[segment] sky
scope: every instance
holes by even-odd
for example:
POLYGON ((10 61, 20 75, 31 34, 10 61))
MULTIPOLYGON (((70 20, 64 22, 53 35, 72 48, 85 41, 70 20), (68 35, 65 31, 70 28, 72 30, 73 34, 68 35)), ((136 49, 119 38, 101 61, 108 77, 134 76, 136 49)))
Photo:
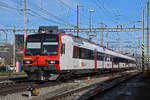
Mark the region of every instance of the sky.
MULTIPOLYGON (((26 0, 27 2, 27 28, 31 29, 36 28, 36 29, 40 26, 59 26, 59 28, 72 28, 76 26, 76 18, 77 14, 76 6, 79 5, 79 27, 82 28, 89 28, 89 14, 88 10, 90 10, 91 9, 95 11, 91 13, 92 17, 92 28, 95 28, 100 27, 100 23, 102 22, 109 27, 115 27, 118 25, 123 25, 123 27, 133 27, 134 24, 137 27, 141 27, 141 23, 137 22, 141 20, 141 12, 143 8, 146 12, 146 0, 26 0)), ((2 29, 7 28, 11 28, 12 29, 14 25, 15 27, 19 29, 23 29, 24 27, 24 13, 23 15, 24 0, 1 0, 0 3, 0 28, 2 29)), ((105 35, 104 40, 108 41, 116 39, 114 40, 120 39, 120 41, 127 40, 134 40, 142 36, 138 33, 142 33, 140 32, 132 32, 128 33, 107 33, 103 35, 105 35)), ((99 42, 99 35, 98 37, 94 39, 95 42, 99 42)), ((84 34, 80 34, 80 36, 87 36, 84 34)), ((134 42, 137 44, 138 40, 134 42)), ((145 14, 145 19, 146 17, 146 13, 145 14)), ((94 34, 98 34, 100 33, 96 33, 94 34)))
MULTIPOLYGON (((146 11, 146 0, 26 0, 27 2, 27 9, 28 28, 37 28, 41 25, 56 25, 62 28, 71 28, 76 25, 76 9, 77 3, 80 7, 79 8, 79 22, 80 27, 86 28, 89 27, 89 14, 88 9, 92 9, 96 11, 92 13, 92 27, 100 27, 99 23, 102 22, 109 26, 114 26, 118 24, 128 24, 128 26, 133 22, 141 20, 141 11, 143 7, 146 11), (52 21, 56 21, 56 23, 54 22, 52 21), (66 24, 66 27, 65 25, 61 24, 66 24)), ((23 20, 24 16, 23 15, 23 11, 24 0, 1 0, 0 3, 0 17, 1 15, 0 23, 1 21, 0 26, 1 28, 6 27, 11 27, 14 25, 18 28, 22 28, 24 27, 23 20)))

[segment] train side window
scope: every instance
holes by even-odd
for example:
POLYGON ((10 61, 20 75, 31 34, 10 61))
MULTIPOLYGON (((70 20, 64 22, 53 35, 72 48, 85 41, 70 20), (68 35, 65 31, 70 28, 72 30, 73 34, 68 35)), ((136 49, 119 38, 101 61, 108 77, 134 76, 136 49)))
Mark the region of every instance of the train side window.
POLYGON ((88 55, 89 50, 87 49, 85 49, 85 59, 89 59, 89 53, 88 55))
POLYGON ((94 58, 94 52, 91 50, 89 50, 88 54, 89 52, 89 59, 93 60, 94 58))
POLYGON ((86 56, 86 49, 82 48, 79 48, 79 56, 80 54, 79 58, 84 59, 88 58, 86 56))
POLYGON ((73 58, 79 58, 79 48, 76 46, 74 46, 73 49, 73 58))
POLYGON ((102 53, 100 53, 98 52, 97 56, 97 60, 102 61, 104 61, 104 57, 103 57, 102 53))
POLYGON ((116 64, 120 63, 119 62, 119 58, 115 58, 114 56, 113 61, 113 63, 116 64))
POLYGON ((65 45, 66 44, 62 43, 61 48, 61 54, 65 54, 65 45))

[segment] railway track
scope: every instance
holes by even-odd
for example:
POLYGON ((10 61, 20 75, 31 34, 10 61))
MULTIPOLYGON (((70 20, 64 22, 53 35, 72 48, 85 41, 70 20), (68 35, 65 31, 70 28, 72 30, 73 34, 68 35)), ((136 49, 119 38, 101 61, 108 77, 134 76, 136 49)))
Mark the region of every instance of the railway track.
MULTIPOLYGON (((109 81, 112 85, 111 81, 112 82, 116 83, 114 81, 115 79, 117 83, 118 80, 118 84, 120 82, 122 82, 128 79, 129 78, 131 78, 130 75, 123 72, 118 72, 120 73, 114 73, 113 75, 111 74, 107 75, 109 74, 105 75, 100 75, 99 77, 103 77, 101 76, 105 77, 109 77, 108 79, 96 82, 85 86, 81 86, 81 87, 77 85, 68 85, 61 88, 59 88, 53 91, 49 92, 44 95, 42 95, 39 97, 34 98, 31 100, 67 100, 65 99, 70 100, 75 100, 71 98, 72 99, 68 99, 68 97, 70 97, 75 94, 89 89, 97 88, 98 85, 105 83, 105 88, 103 87, 102 89, 98 90, 97 90, 94 92, 93 93, 95 94, 99 92, 101 90, 105 90, 111 88, 109 85, 110 84, 106 84, 107 83, 109 83, 109 81)), ((92 76, 94 77, 90 77, 93 78, 95 77, 95 76, 92 76)), ((83 83, 78 83, 81 84, 83 83)), ((114 86, 115 85, 117 84, 114 84, 114 86)), ((97 77, 99 76, 96 76, 96 77, 97 77)), ((79 100, 81 100, 80 98, 79 100)))
MULTIPOLYGON (((9 81, 11 82, 6 82, 5 84, 5 82, 0 84, 0 89, 1 87, 0 92, 0 96, 6 96, 6 95, 15 93, 27 91, 28 86, 31 82, 28 81, 24 82, 23 81, 19 82, 9 81)), ((35 82, 37 83, 32 83, 33 86, 37 88, 41 88, 51 86, 57 85, 61 83, 62 82, 51 82, 43 83, 43 84, 39 82, 40 83, 35 82)))
POLYGON ((4 82, 6 83, 6 81, 10 81, 8 82, 12 81, 16 81, 14 82, 18 81, 17 82, 21 81, 19 82, 23 81, 27 81, 27 76, 16 76, 18 77, 14 76, 10 76, 8 77, 0 77, 0 84, 4 82))
MULTIPOLYGON (((115 72, 117 73, 113 73, 105 74, 97 75, 85 77, 74 77, 69 80, 64 81, 66 82, 56 81, 51 81, 43 83, 34 83, 33 81, 33 86, 37 88, 41 88, 53 86, 57 86, 63 83, 68 83, 75 82, 75 80, 78 80, 83 81, 88 79, 88 78, 92 79, 102 77, 109 77, 111 78, 118 75, 118 76, 122 74, 122 75, 126 73, 124 72, 115 72)), ((20 92, 27 91, 27 87, 30 82, 28 81, 29 82, 25 81, 27 82, 23 81, 25 82, 21 81, 20 82, 18 81, 19 82, 9 81, 11 82, 0 83, 0 89, 1 87, 0 92, 0 96, 6 96, 6 95, 20 92)), ((84 88, 82 89, 76 90, 76 92, 78 92, 82 90, 84 90, 84 88)), ((92 87, 94 86, 89 86, 89 88, 92 87)), ((86 86, 85 89, 87 88, 86 86)))
POLYGON ((25 89, 29 81, 28 81, 26 76, 20 76, 22 77, 18 76, 20 77, 9 77, 0 79, 0 96, 5 96, 5 95, 14 93, 19 92, 25 91, 27 89, 25 89))

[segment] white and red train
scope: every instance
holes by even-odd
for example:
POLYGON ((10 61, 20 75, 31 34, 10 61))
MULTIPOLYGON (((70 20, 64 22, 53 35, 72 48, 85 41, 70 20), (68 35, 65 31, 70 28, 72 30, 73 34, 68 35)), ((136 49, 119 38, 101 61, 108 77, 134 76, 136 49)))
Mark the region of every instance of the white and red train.
POLYGON ((96 73, 100 73, 106 71, 114 71, 118 70, 135 68, 136 66, 135 62, 136 62, 135 58, 124 55, 114 51, 98 45, 85 39, 63 33, 64 34, 44 34, 41 33, 37 34, 32 34, 27 36, 26 38, 24 50, 23 63, 23 69, 27 74, 30 80, 47 80, 53 75, 58 75, 62 78, 66 78, 74 74, 79 74, 96 73))

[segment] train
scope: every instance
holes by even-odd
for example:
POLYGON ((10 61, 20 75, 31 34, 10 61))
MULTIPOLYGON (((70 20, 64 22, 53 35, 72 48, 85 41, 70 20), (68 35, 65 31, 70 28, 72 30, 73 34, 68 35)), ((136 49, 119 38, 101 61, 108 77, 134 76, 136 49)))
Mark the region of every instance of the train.
POLYGON ((23 69, 27 74, 29 79, 32 80, 49 80, 54 76, 58 78, 56 79, 66 79, 72 76, 72 75, 85 74, 89 74, 96 73, 100 74, 104 72, 108 72, 124 70, 132 69, 136 68, 136 59, 133 57, 128 56, 102 46, 90 41, 90 40, 68 34, 67 34, 63 31, 58 31, 57 27, 40 26, 38 33, 28 35, 26 38, 24 47, 23 62, 23 69))

